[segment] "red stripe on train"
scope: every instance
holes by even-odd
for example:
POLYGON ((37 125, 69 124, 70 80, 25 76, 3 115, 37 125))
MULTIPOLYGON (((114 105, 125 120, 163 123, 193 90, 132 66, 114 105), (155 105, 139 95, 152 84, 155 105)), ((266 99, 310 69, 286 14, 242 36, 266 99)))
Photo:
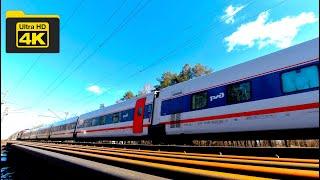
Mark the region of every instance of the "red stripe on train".
MULTIPOLYGON (((99 129, 85 130, 77 131, 77 133, 83 133, 85 131, 87 133, 99 131, 104 131, 113 130, 117 130, 126 129, 133 128, 133 126, 131 125, 129 126, 124 126, 120 127, 108 128, 99 129)), ((147 127, 151 124, 146 124, 144 125, 143 126, 143 127, 147 127)))
MULTIPOLYGON (((248 116, 260 115, 267 114, 278 113, 283 112, 287 112, 301 110, 317 108, 319 108, 319 102, 315 103, 313 103, 298 105, 282 107, 273 108, 269 109, 255 110, 256 111, 242 112, 236 113, 226 114, 197 118, 185 119, 178 121, 178 123, 187 123, 194 122, 207 121, 223 119, 230 118, 248 116)), ((163 122, 160 124, 173 124, 177 123, 177 121, 172 121, 174 122, 166 121, 168 122, 163 122)))
MULTIPOLYGON (((178 122, 182 123, 186 123, 203 121, 207 121, 223 119, 236 117, 249 116, 259 115, 277 113, 283 112, 287 112, 301 110, 311 109, 315 108, 319 108, 319 102, 315 103, 313 103, 298 105, 282 107, 273 108, 269 109, 256 110, 256 111, 243 112, 228 114, 218 115, 205 117, 188 119, 181 120, 178 122)), ((99 131, 118 130, 124 129, 128 129, 133 127, 131 124, 130 126, 126 126, 110 128, 97 129, 89 130, 85 130, 77 131, 77 133, 83 133, 84 131, 87 133, 99 131)), ((163 122, 160 124, 166 124, 175 123, 177 122, 173 122, 167 121, 169 122, 163 122)), ((147 127, 151 124, 146 124, 142 127, 147 127)))

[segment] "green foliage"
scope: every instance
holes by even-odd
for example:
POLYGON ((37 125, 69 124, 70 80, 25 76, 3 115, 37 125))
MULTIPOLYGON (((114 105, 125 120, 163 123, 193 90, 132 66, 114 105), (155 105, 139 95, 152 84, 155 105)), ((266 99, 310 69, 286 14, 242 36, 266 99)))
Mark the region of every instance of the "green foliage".
POLYGON ((162 74, 161 78, 158 78, 157 81, 159 81, 160 84, 155 86, 156 89, 160 89, 166 87, 177 83, 178 81, 178 77, 176 73, 166 72, 162 74))
MULTIPOLYGON (((154 86, 154 88, 159 90, 160 89, 179 83, 185 81, 201 76, 209 74, 213 71, 209 68, 200 64, 197 64, 193 67, 188 64, 185 64, 182 68, 179 74, 174 73, 170 72, 166 72, 162 74, 161 78, 156 78, 159 83, 159 84, 154 86)), ((137 96, 146 94, 152 91, 152 86, 148 84, 146 84, 142 90, 138 92, 137 96)), ((134 97, 136 97, 135 96, 132 91, 127 91, 121 99, 120 101, 122 101, 130 99, 134 97)))
POLYGON ((134 97, 135 97, 132 91, 127 91, 123 96, 121 99, 122 101, 130 99, 134 97))
POLYGON ((196 64, 192 69, 192 78, 197 77, 204 75, 208 75, 208 74, 212 73, 212 69, 208 68, 207 67, 200 64, 196 64))
POLYGON ((207 67, 200 64, 197 64, 193 67, 192 68, 189 64, 185 64, 182 69, 178 75, 175 73, 170 72, 166 72, 162 74, 161 78, 156 79, 159 83, 160 84, 155 86, 156 89, 160 89, 185 81, 190 80, 190 79, 204 75, 210 74, 213 71, 207 67))

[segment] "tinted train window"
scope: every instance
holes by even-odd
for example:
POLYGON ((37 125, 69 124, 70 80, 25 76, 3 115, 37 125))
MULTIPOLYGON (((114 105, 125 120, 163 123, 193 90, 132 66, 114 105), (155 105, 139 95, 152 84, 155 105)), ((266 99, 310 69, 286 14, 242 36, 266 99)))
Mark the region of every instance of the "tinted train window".
POLYGON ((319 75, 318 68, 316 65, 312 65, 314 66, 311 66, 295 70, 283 73, 281 76, 282 84, 282 88, 284 93, 288 93, 313 88, 319 87, 319 75))
POLYGON ((71 128, 74 129, 76 125, 76 123, 72 123, 72 124, 71 128))
POLYGON ((110 115, 106 115, 106 124, 112 124, 113 122, 112 118, 113 120, 113 118, 112 114, 108 114, 110 115))
POLYGON ((106 116, 100 116, 99 119, 99 124, 102 125, 106 124, 106 116))
POLYGON ((115 123, 119 122, 119 113, 115 113, 112 115, 112 119, 113 123, 115 123))
POLYGON ((92 119, 87 119, 86 121, 85 119, 84 126, 84 127, 88 127, 92 126, 92 119))
POLYGON ((203 92, 197 93, 193 95, 192 96, 192 110, 200 109, 206 107, 207 105, 207 91, 203 92))
POLYGON ((247 101, 251 99, 251 86, 250 82, 243 82, 245 83, 241 83, 230 85, 227 88, 227 100, 228 104, 232 104, 242 102, 247 101))
POLYGON ((141 116, 142 114, 142 107, 139 107, 138 110, 138 116, 141 116))
POLYGON ((92 126, 96 126, 99 125, 99 118, 93 118, 92 122, 92 126))

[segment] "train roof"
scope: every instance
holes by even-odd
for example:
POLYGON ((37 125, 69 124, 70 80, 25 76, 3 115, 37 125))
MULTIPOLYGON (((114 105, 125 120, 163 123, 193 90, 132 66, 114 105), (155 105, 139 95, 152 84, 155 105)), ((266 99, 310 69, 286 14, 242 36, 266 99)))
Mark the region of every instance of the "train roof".
POLYGON ((136 97, 134 97, 128 100, 118 103, 102 108, 80 115, 79 119, 85 119, 97 117, 107 114, 117 112, 128 109, 132 108, 135 106, 136 100, 144 97, 147 97, 146 104, 150 103, 153 99, 154 92, 152 92, 150 93, 136 97))
POLYGON ((200 91, 209 87, 217 87, 227 83, 230 83, 236 80, 240 80, 252 76, 257 75, 261 73, 268 72, 281 68, 296 64, 310 60, 319 59, 319 37, 311 40, 272 53, 249 61, 214 72, 208 75, 202 76, 186 81, 164 88, 160 90, 160 98, 168 98, 177 97, 187 93, 200 91))
POLYGON ((76 117, 72 117, 65 120, 61 120, 53 123, 52 125, 55 127, 56 126, 58 126, 71 123, 76 122, 78 118, 78 116, 74 116, 76 117))

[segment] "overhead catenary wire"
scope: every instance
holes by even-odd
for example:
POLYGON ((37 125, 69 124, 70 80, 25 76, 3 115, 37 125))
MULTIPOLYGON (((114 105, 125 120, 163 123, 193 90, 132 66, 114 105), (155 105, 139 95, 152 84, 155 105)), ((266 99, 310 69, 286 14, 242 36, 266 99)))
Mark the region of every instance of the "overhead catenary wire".
MULTIPOLYGON (((125 78, 121 81, 118 81, 118 83, 116 86, 123 84, 123 82, 145 71, 150 68, 159 64, 166 60, 171 56, 176 53, 180 50, 191 45, 195 42, 195 40, 199 38, 198 36, 195 36, 183 42, 182 46, 179 46, 171 50, 163 56, 157 59, 147 66, 137 71, 131 75, 125 78)), ((250 19, 255 17, 259 15, 262 12, 268 11, 281 5, 288 0, 283 0, 279 2, 278 2, 270 7, 267 8, 253 15, 246 18, 246 19, 250 19)), ((90 101, 86 101, 83 103, 81 104, 86 104, 82 107, 86 107, 92 104, 89 103, 91 103, 102 97, 107 92, 103 92, 90 101)), ((225 33, 229 28, 227 27, 215 34, 216 36, 225 33)), ((242 21, 238 21, 235 23, 239 23, 244 21, 245 19, 240 20, 242 21)), ((199 35, 202 31, 198 34, 199 35)))
MULTIPOLYGON (((176 53, 181 49, 185 48, 186 47, 195 41, 200 34, 204 31, 208 29, 206 28, 205 28, 196 35, 184 41, 182 46, 177 46, 176 48, 172 49, 167 53, 159 58, 158 58, 149 65, 141 69, 120 81, 119 82, 116 86, 133 77, 142 72, 159 63, 167 59, 171 56, 176 53)), ((106 92, 104 92, 97 96, 92 96, 90 97, 95 97, 93 100, 93 101, 103 96, 106 92)), ((224 20, 219 18, 215 21, 214 21, 212 25, 209 25, 209 27, 215 25, 214 23, 219 23, 224 20)), ((250 0, 245 3, 246 5, 247 3, 246 7, 250 6, 253 2, 255 0, 250 0)), ((87 101, 85 101, 85 104, 87 104, 87 101)))
MULTIPOLYGON (((90 83, 94 85, 100 83, 104 81, 106 76, 109 75, 107 76, 111 76, 114 74, 112 73, 109 73, 109 69, 105 74, 104 72, 104 76, 96 81, 95 81, 92 83, 90 83)), ((116 70, 114 70, 114 73, 117 72, 118 72, 129 65, 135 62, 135 57, 134 59, 126 63, 122 66, 116 70)), ((95 94, 92 94, 87 96, 83 99, 89 99, 96 96, 95 94)), ((72 96, 74 97, 77 97, 83 90, 82 89, 80 90, 76 93, 72 96)), ((247 0, 249 1, 245 2, 246 6, 251 5, 251 2, 254 0, 247 0)), ((229 4, 231 0, 227 0, 226 3, 229 4)), ((76 101, 77 102, 75 103, 80 102, 84 100, 80 100, 76 101)), ((75 102, 69 102, 68 105, 72 104, 73 103, 75 102)), ((221 19, 222 22, 225 19, 221 19)), ((185 31, 185 28, 182 30, 185 31)), ((219 18, 218 21, 220 20, 219 18)))
MULTIPOLYGON (((96 31, 95 32, 89 39, 76 55, 71 59, 67 65, 58 75, 47 87, 43 92, 44 92, 43 96, 42 96, 38 99, 40 99, 40 102, 44 96, 45 97, 50 89, 57 81, 71 66, 78 58, 87 48, 90 43, 96 38, 99 33, 100 32, 96 31)), ((111 20, 125 4, 127 1, 128 0, 124 0, 113 12, 104 22, 102 26, 103 26, 109 23, 111 20)))
MULTIPOLYGON (((35 67, 39 61, 40 59, 44 54, 40 54, 33 62, 26 72, 24 74, 20 80, 18 82, 16 86, 12 89, 11 94, 17 90, 24 81, 26 78, 35 67)), ((85 0, 81 0, 74 10, 72 12, 69 17, 68 17, 66 21, 61 28, 61 33, 62 31, 65 27, 66 27, 68 23, 78 10, 82 5, 85 0)))
POLYGON ((127 25, 131 20, 147 6, 151 1, 152 0, 148 0, 143 4, 142 5, 143 0, 141 0, 134 8, 112 32, 99 44, 97 48, 96 48, 85 58, 77 66, 63 79, 50 91, 46 94, 46 97, 42 99, 42 100, 38 105, 40 104, 52 94, 56 89, 60 87, 60 85, 64 83, 70 76, 82 66, 94 55, 111 39, 127 25), (141 6, 139 5, 142 4, 141 6))

